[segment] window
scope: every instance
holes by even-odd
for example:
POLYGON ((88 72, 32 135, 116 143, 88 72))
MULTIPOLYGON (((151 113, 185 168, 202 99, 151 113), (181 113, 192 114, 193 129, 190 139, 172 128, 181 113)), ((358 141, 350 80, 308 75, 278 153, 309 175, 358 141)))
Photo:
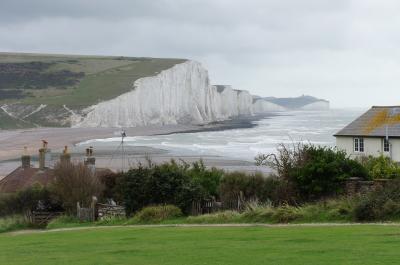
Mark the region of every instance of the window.
POLYGON ((383 141, 383 151, 386 152, 390 152, 390 143, 388 139, 384 138, 383 141))
POLYGON ((364 152, 364 138, 354 138, 354 152, 364 152))

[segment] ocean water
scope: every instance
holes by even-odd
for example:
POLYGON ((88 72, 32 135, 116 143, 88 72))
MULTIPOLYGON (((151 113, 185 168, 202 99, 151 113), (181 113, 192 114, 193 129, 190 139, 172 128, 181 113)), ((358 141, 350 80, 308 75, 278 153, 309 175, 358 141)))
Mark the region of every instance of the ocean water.
MULTIPOLYGON (((126 145, 133 146, 145 146, 158 148, 168 150, 171 154, 182 155, 206 156, 208 155, 245 160, 248 161, 254 161, 254 157, 261 153, 274 153, 279 143, 290 144, 297 142, 307 142, 319 145, 330 146, 335 146, 335 141, 334 134, 361 114, 364 110, 355 110, 333 109, 328 111, 294 111, 282 113, 275 116, 254 122, 257 126, 250 128, 208 132, 186 133, 178 133, 169 135, 126 137, 126 145)), ((115 142, 116 146, 120 143, 120 138, 97 139, 96 142, 115 142)))

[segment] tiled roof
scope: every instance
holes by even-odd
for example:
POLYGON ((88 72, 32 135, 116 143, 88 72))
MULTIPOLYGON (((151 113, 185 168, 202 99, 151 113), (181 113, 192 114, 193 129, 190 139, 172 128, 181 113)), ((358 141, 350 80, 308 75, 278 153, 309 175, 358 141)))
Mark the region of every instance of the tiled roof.
POLYGON ((374 106, 369 110, 337 133, 335 136, 361 136, 380 137, 384 137, 387 135, 390 137, 400 137, 400 106, 374 106))
POLYGON ((36 183, 43 185, 47 185, 51 181, 53 180, 54 176, 54 171, 51 169, 47 169, 41 170, 37 168, 25 168, 19 167, 4 178, 0 182, 0 192, 6 193, 10 193, 27 188, 31 186, 36 183))
MULTIPOLYGON (((25 168, 19 167, 2 179, 0 181, 0 193, 13 193, 27 188, 32 186, 33 184, 38 183, 45 186, 54 180, 54 169, 47 169, 41 170, 37 168, 25 168)), ((96 176, 99 177, 112 173, 111 169, 103 168, 96 168, 96 176)))

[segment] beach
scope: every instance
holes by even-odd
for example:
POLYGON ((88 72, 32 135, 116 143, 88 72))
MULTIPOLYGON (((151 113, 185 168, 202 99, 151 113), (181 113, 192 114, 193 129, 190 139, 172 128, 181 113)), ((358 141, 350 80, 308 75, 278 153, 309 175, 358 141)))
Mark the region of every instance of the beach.
MULTIPOLYGON (((86 145, 81 143, 90 140, 116 137, 120 136, 121 128, 33 128, 35 129, 8 130, 0 131, 0 179, 21 165, 20 164, 20 158, 26 145, 28 154, 32 156, 32 164, 36 166, 38 150, 42 144, 41 140, 46 140, 52 152, 52 164, 56 163, 60 154, 65 146, 68 146, 73 161, 79 162, 84 160, 85 149, 90 145, 94 147, 97 167, 106 167, 116 171, 128 168, 138 163, 145 163, 149 157, 155 163, 160 163, 174 159, 178 161, 183 160, 189 163, 202 159, 207 167, 213 166, 227 170, 238 170, 250 172, 258 171, 271 172, 269 168, 258 168, 252 162, 218 156, 208 155, 201 155, 197 156, 176 154, 172 154, 165 150, 158 148, 153 148, 144 146, 126 147, 122 156, 122 150, 117 150, 115 145, 108 145, 92 143, 86 145)), ((124 129, 128 136, 140 136, 165 135, 177 133, 191 133, 196 132, 226 130, 238 128, 249 128, 255 126, 253 121, 268 117, 268 114, 263 116, 245 117, 204 125, 173 125, 155 126, 155 125, 131 128, 124 129)))

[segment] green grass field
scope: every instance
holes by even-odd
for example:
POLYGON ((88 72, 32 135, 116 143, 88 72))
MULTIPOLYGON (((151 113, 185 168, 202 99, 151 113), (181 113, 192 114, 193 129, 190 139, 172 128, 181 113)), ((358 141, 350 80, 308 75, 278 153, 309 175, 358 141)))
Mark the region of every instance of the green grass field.
POLYGON ((71 125, 62 121, 70 114, 63 106, 65 105, 76 112, 97 103, 115 98, 134 89, 134 82, 140 78, 154 76, 162 71, 170 68, 177 64, 185 62, 185 59, 102 56, 52 55, 39 54, 9 53, 0 53, 0 105, 12 105, 10 112, 17 120, 0 110, 0 129, 8 129, 27 128, 40 126, 49 127, 60 127, 71 125), (30 115, 34 109, 38 108, 42 104, 47 105, 43 110, 30 115))
MULTIPOLYGON (((134 81, 140 78, 155 75, 163 70, 170 68, 177 64, 186 61, 182 59, 154 58, 128 57, 94 56, 52 55, 36 54, 0 53, 0 64, 8 64, 15 67, 22 63, 51 63, 50 68, 36 72, 35 75, 55 72, 60 71, 70 71, 74 73, 82 72, 86 75, 75 85, 71 87, 66 86, 48 88, 40 87, 33 89, 24 89, 32 95, 23 99, 15 100, 10 99, 4 100, 0 99, 0 103, 18 102, 24 104, 46 104, 60 106, 64 105, 73 106, 87 106, 98 103, 99 101, 108 100, 116 97, 131 90, 134 81)), ((40 80, 45 86, 47 76, 40 80)), ((7 86, 7 89, 18 89, 12 86, 7 86)), ((25 81, 29 83, 30 79, 25 81)))
POLYGON ((152 265, 156 264, 171 265, 188 264, 192 265, 203 264, 227 264, 231 265, 240 264, 283 264, 287 265, 294 264, 399 264, 400 256, 400 226, 395 226, 354 225, 356 226, 308 227, 152 227, 99 228, 75 231, 67 231, 25 234, 0 234, 0 264, 125 264, 152 265))

